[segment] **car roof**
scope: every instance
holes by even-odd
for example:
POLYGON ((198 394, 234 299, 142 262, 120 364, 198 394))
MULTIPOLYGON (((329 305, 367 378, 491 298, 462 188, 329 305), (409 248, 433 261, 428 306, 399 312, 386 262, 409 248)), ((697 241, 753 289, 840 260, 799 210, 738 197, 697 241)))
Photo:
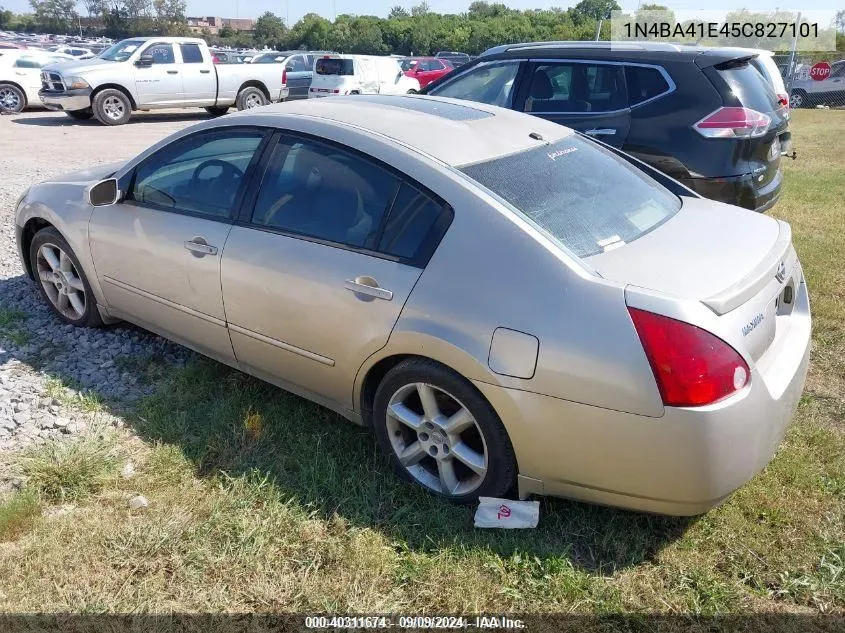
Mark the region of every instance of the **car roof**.
POLYGON ((659 42, 618 41, 557 41, 553 42, 534 42, 502 45, 491 48, 483 52, 477 59, 483 61, 493 57, 502 59, 532 57, 542 56, 547 58, 570 57, 587 57, 595 59, 634 61, 640 60, 667 61, 698 61, 700 65, 713 65, 749 54, 747 49, 717 47, 659 42), (706 64, 701 64, 702 58, 706 59, 706 64))
POLYGON ((493 106, 449 98, 422 96, 352 95, 293 101, 266 106, 258 110, 245 110, 218 120, 222 123, 245 115, 277 120, 283 128, 285 118, 292 116, 316 118, 338 127, 355 127, 371 136, 379 135, 454 167, 490 160, 540 146, 545 142, 552 142, 573 134, 572 129, 538 118, 493 106))

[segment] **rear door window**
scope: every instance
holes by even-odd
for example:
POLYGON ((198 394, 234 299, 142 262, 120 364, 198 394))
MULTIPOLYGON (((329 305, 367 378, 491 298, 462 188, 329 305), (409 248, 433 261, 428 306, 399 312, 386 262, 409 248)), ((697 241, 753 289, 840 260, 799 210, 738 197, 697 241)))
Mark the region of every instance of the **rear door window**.
POLYGON ((393 203, 390 213, 385 223, 378 247, 378 251, 406 259, 412 259, 416 257, 426 241, 436 229, 437 222, 443 213, 444 206, 416 188, 406 183, 402 183, 393 203))
POLYGON ((536 66, 532 74, 528 95, 524 108, 526 112, 539 113, 597 113, 608 112, 624 109, 627 105, 623 67, 619 65, 601 64, 589 64, 573 62, 541 63, 536 66))
POLYGON ((549 145, 461 168, 465 174, 508 202, 528 219, 579 257, 585 257, 623 246, 657 227, 675 214, 681 207, 680 199, 637 168, 589 140, 574 135, 549 145))
POLYGON ((641 66, 625 66, 625 74, 629 105, 633 106, 649 100, 661 95, 669 91, 670 87, 663 74, 656 68, 641 66))
POLYGON ((180 47, 182 55, 183 63, 189 64, 198 63, 203 63, 203 58, 202 53, 198 44, 181 44, 180 47))
POLYGON ((335 75, 350 76, 354 75, 354 65, 352 59, 325 58, 321 58, 316 61, 315 68, 316 75, 335 75))

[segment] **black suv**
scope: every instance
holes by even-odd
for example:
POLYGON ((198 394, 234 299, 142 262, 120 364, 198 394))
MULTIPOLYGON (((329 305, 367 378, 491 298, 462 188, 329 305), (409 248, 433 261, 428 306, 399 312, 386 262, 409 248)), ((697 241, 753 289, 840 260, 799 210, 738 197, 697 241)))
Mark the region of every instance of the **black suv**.
POLYGON ((697 47, 658 43, 551 42, 499 46, 488 50, 477 59, 427 86, 423 94, 460 98, 523 111, 570 127, 629 153, 706 197, 762 212, 773 206, 779 197, 782 180, 779 160, 790 144, 789 115, 764 77, 749 62, 755 55, 738 49, 697 47))

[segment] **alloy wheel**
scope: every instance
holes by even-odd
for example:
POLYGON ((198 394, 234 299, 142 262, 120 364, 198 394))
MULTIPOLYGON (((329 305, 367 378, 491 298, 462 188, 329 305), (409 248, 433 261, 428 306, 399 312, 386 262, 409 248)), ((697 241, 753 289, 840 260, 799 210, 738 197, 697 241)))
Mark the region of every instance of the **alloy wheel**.
POLYGON ((123 102, 117 97, 110 96, 105 99, 103 103, 103 111, 107 117, 113 120, 119 120, 125 115, 125 107, 123 102))
POLYGON ((260 95, 256 93, 252 93, 247 96, 245 100, 246 109, 250 109, 258 107, 264 105, 263 100, 260 95))
POLYGON ((802 93, 795 92, 790 95, 790 108, 796 109, 802 107, 804 99, 802 93))
POLYGON ((452 496, 471 494, 483 484, 488 468, 488 452, 486 442, 480 427, 469 409, 456 398, 441 388, 425 383, 412 383, 399 388, 390 399, 387 409, 387 430, 391 445, 401 464, 416 481, 431 490, 452 496))
POLYGON ((21 105, 20 98, 16 91, 9 87, 0 87, 0 106, 11 111, 16 112, 20 109, 21 105))
POLYGON ((73 321, 77 321, 83 318, 86 310, 87 300, 85 286, 79 273, 69 255, 62 248, 51 243, 45 243, 38 250, 36 258, 36 265, 38 278, 48 298, 54 307, 65 317, 73 321))

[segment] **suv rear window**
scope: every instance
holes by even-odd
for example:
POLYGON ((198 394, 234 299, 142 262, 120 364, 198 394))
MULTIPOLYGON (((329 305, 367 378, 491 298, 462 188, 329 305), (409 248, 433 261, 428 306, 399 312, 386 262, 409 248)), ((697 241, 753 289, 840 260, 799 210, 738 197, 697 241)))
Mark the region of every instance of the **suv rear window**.
POLYGON ((531 221, 579 257, 586 257, 618 247, 635 240, 663 223, 681 208, 681 200, 637 168, 590 141, 573 135, 549 145, 461 168, 464 173, 511 204, 531 221))
POLYGON ((319 75, 342 75, 349 76, 354 75, 353 59, 321 58, 316 61, 315 68, 315 72, 319 75))
POLYGON ((765 113, 780 109, 779 101, 767 79, 752 65, 748 62, 738 65, 731 65, 730 67, 718 69, 718 73, 744 107, 750 108, 765 113))

